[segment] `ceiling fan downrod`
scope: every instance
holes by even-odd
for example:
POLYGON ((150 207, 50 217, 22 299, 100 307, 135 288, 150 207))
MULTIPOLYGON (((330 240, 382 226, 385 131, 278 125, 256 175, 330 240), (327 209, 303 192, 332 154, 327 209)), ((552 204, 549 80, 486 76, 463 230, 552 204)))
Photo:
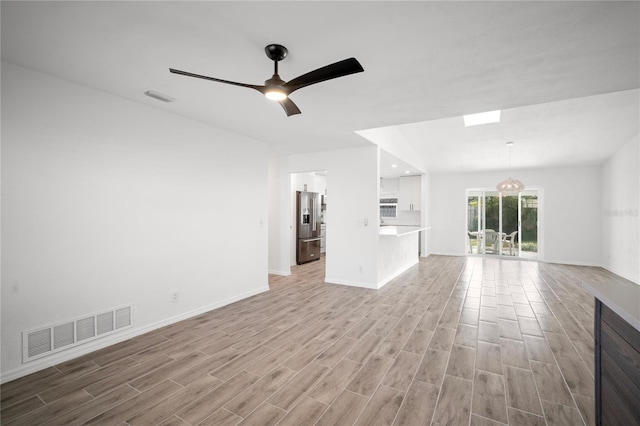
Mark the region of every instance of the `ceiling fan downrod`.
POLYGON ((270 44, 265 47, 265 52, 268 58, 274 61, 274 75, 279 77, 278 72, 278 62, 282 60, 287 56, 288 52, 287 48, 281 45, 277 44, 270 44))
POLYGON ((266 87, 265 96, 269 99, 279 101, 284 100, 288 95, 288 91, 284 90, 283 85, 286 83, 280 77, 278 73, 278 62, 282 60, 287 56, 288 52, 287 48, 278 44, 270 44, 265 47, 265 52, 268 58, 274 61, 274 73, 272 77, 264 82, 266 87))

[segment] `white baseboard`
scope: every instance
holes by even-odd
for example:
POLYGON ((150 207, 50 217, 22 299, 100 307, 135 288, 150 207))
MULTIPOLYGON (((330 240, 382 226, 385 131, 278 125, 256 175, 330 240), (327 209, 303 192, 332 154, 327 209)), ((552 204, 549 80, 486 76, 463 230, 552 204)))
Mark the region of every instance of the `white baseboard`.
POLYGON ((389 276, 378 282, 377 287, 379 289, 381 288, 389 282, 419 263, 418 259, 416 261, 406 265, 394 273, 389 276))
POLYGON ((268 270, 268 274, 283 276, 289 276, 291 275, 291 271, 270 270, 268 270))
POLYGON ((602 265, 598 263, 590 262, 570 261, 556 260, 552 260, 546 259, 544 260, 539 260, 540 262, 556 264, 561 264, 577 266, 602 267, 602 265))
POLYGON ((366 283, 336 279, 325 277, 325 283, 344 285, 356 287, 358 287, 370 289, 376 289, 378 288, 374 285, 367 283, 366 283))
POLYGON ((238 295, 171 317, 149 324, 107 337, 90 342, 65 351, 60 352, 44 358, 30 362, 17 368, 2 373, 0 377, 0 383, 4 383, 70 360, 89 353, 132 338, 162 327, 187 319, 261 293, 269 291, 269 286, 262 286, 260 287, 238 295))
POLYGON ((636 284, 640 285, 640 281, 636 278, 634 278, 618 271, 613 269, 606 266, 602 266, 603 268, 604 269, 614 274, 632 282, 636 284))
POLYGON ((469 254, 470 253, 461 253, 443 252, 431 252, 430 255, 441 256, 448 256, 463 257, 469 254))

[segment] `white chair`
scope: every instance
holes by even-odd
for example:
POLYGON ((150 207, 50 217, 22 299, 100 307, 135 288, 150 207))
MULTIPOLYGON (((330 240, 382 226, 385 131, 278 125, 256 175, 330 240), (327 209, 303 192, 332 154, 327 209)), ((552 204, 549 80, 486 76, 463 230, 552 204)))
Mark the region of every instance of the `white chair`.
MULTIPOLYGON (((518 244, 517 237, 518 231, 515 231, 510 234, 503 237, 503 248, 505 243, 509 244, 508 245, 509 251, 509 255, 513 256, 518 244)), ((516 253, 517 255, 517 250, 516 253)))
POLYGON ((469 253, 473 254, 473 249, 472 240, 470 239, 474 238, 476 241, 477 250, 479 253, 479 246, 480 248, 479 239, 480 237, 478 232, 476 232, 468 231, 468 237, 469 253))
POLYGON ((481 231, 479 235, 482 240, 482 244, 484 248, 484 252, 487 253, 487 250, 491 250, 492 253, 497 254, 499 249, 498 245, 500 240, 499 233, 491 229, 486 229, 481 231))

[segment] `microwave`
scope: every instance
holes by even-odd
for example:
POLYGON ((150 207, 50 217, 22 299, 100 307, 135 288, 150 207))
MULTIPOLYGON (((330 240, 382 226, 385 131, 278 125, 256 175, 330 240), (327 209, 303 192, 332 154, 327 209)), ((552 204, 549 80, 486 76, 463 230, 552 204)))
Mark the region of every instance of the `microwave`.
POLYGON ((397 218, 397 206, 398 208, 397 198, 380 198, 380 218, 397 218))

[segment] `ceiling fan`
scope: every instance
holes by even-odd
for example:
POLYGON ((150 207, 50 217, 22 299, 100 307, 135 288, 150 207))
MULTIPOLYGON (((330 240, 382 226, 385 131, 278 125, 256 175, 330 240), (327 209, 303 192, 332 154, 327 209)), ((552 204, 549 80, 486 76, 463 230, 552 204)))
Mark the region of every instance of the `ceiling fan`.
POLYGON ((170 68, 169 71, 172 73, 249 88, 256 90, 265 95, 269 99, 279 102, 288 116, 302 113, 296 105, 288 96, 295 91, 303 87, 340 77, 364 71, 360 63, 354 58, 349 58, 320 68, 297 77, 287 82, 283 81, 278 74, 278 62, 284 59, 287 55, 288 51, 284 46, 277 44, 271 44, 265 47, 265 53, 270 59, 274 61, 274 74, 270 79, 266 80, 264 85, 256 85, 240 83, 206 76, 170 68))

